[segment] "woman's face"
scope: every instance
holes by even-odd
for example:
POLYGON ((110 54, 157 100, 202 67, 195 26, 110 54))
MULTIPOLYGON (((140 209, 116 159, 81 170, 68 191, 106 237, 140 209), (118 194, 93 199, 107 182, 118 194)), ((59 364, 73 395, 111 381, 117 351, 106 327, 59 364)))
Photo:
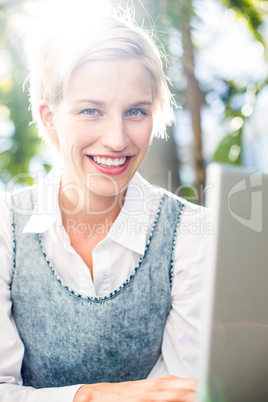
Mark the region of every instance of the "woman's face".
POLYGON ((81 66, 71 77, 65 96, 53 113, 53 125, 63 163, 63 169, 62 186, 74 183, 100 196, 113 196, 123 191, 145 158, 149 146, 153 123, 153 115, 152 82, 148 71, 136 59, 118 59, 120 60, 98 61, 88 62, 81 66))

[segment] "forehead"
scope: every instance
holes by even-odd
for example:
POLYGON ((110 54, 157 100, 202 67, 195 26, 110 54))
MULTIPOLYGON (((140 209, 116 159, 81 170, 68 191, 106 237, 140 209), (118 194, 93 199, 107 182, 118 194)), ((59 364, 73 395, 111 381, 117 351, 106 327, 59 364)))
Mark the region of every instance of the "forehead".
POLYGON ((90 61, 85 63, 81 66, 71 75, 64 98, 71 98, 74 100, 78 100, 90 98, 99 98, 108 100, 139 98, 145 98, 152 101, 152 87, 153 83, 149 72, 145 66, 138 60, 130 58, 131 59, 120 59, 97 61, 90 61))

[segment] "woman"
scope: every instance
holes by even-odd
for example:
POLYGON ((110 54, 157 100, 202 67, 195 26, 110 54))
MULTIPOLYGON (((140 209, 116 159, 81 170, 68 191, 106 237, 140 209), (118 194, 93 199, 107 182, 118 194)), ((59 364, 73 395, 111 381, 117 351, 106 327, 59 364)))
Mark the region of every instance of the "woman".
POLYGON ((0 292, 1 302, 0 401, 193 401, 195 394, 197 339, 201 293, 201 264, 204 237, 195 230, 204 210, 147 183, 137 172, 147 153, 152 135, 163 135, 165 127, 172 119, 172 103, 158 51, 149 37, 136 26, 113 16, 107 16, 98 20, 98 25, 83 20, 74 34, 69 26, 55 33, 40 46, 39 58, 31 74, 31 106, 40 131, 57 153, 60 168, 52 172, 35 186, 2 196, 1 207, 1 245, 0 292))

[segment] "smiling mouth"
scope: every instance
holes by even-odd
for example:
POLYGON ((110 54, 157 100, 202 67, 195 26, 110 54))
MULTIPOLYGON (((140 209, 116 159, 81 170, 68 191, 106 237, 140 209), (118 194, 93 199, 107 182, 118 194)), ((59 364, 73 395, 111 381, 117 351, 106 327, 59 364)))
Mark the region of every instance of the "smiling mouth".
POLYGON ((101 156, 93 156, 89 155, 90 158, 96 163, 102 167, 107 168, 115 168, 123 166, 125 164, 128 157, 114 158, 105 157, 101 156))

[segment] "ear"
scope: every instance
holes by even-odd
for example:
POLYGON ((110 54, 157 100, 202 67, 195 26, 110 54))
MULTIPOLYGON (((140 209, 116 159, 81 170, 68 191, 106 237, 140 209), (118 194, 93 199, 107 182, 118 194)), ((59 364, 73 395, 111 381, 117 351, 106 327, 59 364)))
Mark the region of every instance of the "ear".
POLYGON ((47 101, 46 101, 41 100, 39 104, 39 115, 45 131, 51 142, 55 144, 58 140, 57 129, 56 131, 55 120, 54 111, 47 101))

